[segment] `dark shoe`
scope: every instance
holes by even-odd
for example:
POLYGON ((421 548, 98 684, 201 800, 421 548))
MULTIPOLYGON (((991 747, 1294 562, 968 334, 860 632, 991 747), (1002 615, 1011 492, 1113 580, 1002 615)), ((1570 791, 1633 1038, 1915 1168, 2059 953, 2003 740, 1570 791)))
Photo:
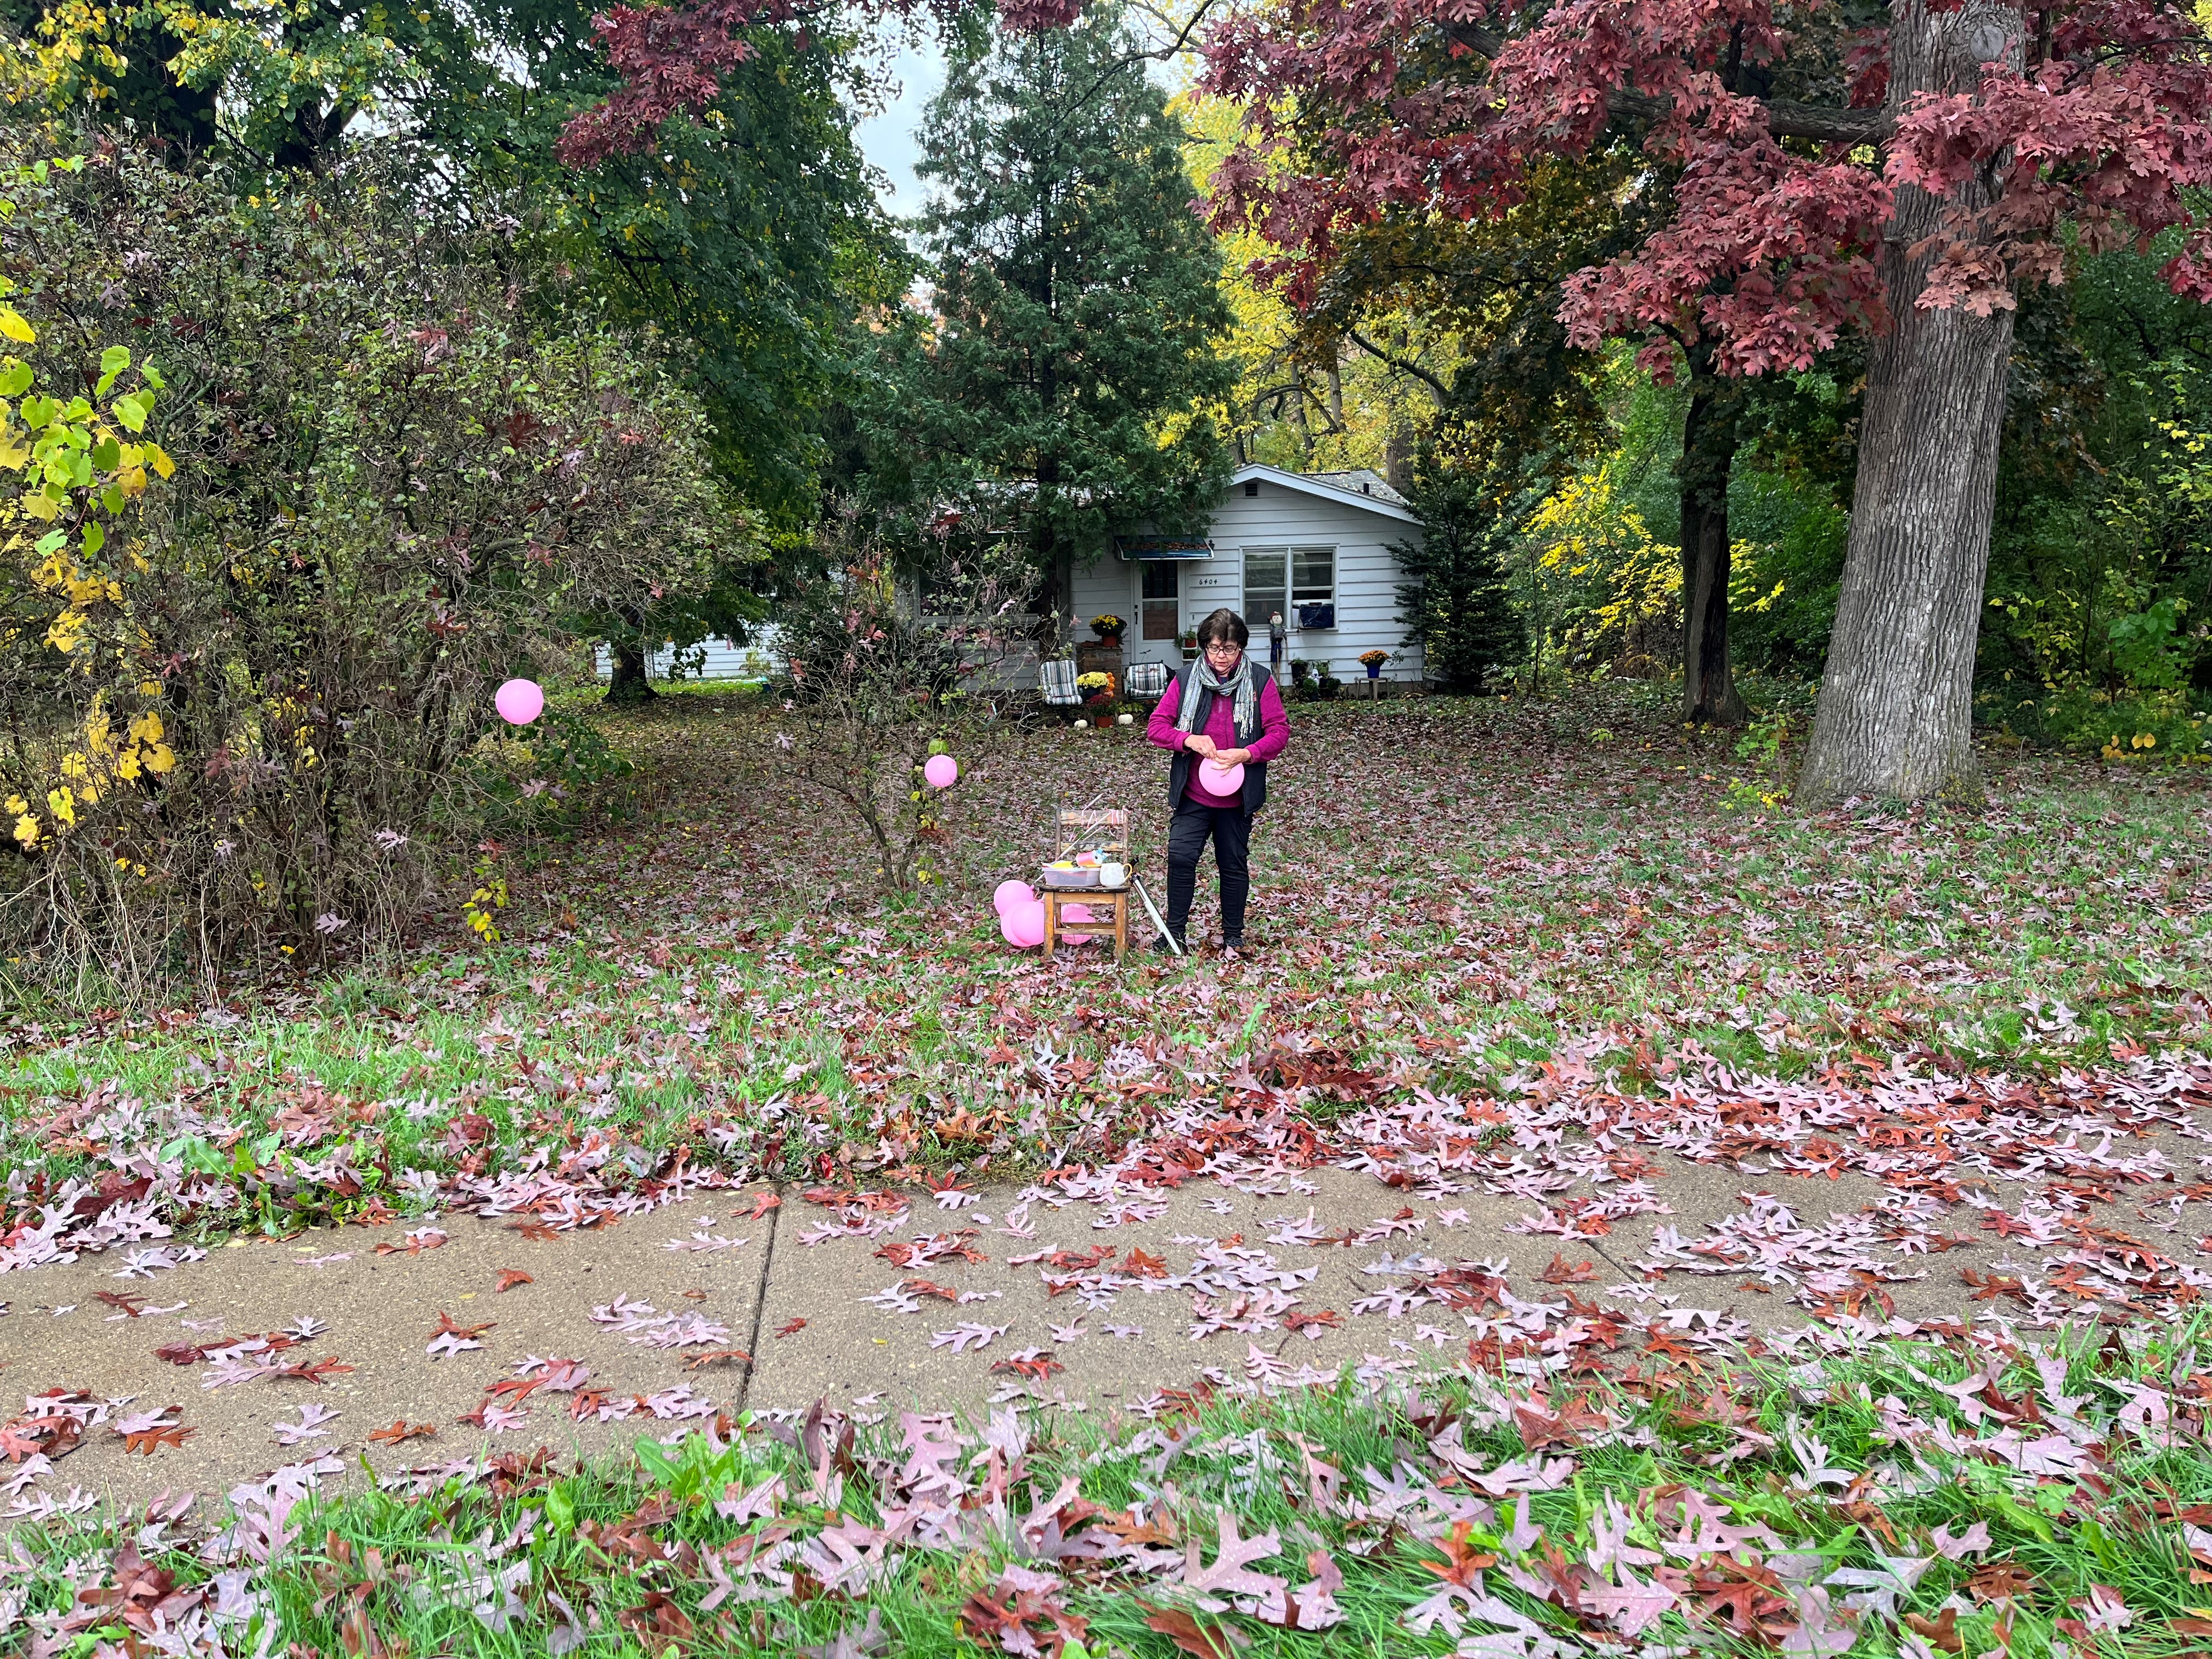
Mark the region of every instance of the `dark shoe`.
POLYGON ((1150 949, 1155 953, 1164 955, 1188 955, 1187 946, 1178 951, 1177 943, 1168 935, 1164 933, 1155 939, 1150 949))
POLYGON ((1244 943, 1242 936, 1224 939, 1220 952, 1222 959, 1225 961, 1243 960, 1246 953, 1244 943))

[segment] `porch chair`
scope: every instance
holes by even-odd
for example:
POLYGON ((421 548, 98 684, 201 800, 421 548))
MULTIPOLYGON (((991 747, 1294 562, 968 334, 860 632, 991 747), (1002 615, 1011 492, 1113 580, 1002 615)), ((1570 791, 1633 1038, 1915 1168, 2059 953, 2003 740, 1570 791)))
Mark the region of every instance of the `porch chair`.
POLYGON ((1079 708, 1083 700, 1077 683, 1078 667, 1072 659, 1046 659, 1039 664, 1039 688, 1047 707, 1079 708))
POLYGON ((1164 694, 1170 679, 1170 671, 1165 664, 1147 661, 1129 665, 1126 671, 1125 690, 1129 697, 1157 699, 1164 694))

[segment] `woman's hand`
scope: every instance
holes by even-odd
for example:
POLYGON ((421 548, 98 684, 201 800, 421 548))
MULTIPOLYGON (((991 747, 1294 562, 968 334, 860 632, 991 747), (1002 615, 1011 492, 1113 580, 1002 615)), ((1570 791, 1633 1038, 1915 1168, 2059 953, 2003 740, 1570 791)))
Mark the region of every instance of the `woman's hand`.
POLYGON ((1186 735, 1183 745, 1186 750, 1202 757, 1216 757, 1217 748, 1212 739, 1202 732, 1186 735))
POLYGON ((1251 759, 1251 754, 1249 749, 1237 748, 1223 750, 1217 750, 1212 757, 1216 765, 1224 769, 1244 764, 1251 759))

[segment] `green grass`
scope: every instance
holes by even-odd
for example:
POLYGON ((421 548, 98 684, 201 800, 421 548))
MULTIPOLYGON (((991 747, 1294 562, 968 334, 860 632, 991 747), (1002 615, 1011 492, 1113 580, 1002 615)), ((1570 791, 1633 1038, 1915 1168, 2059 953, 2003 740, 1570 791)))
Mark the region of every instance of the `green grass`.
MULTIPOLYGON (((1081 1653, 1163 1656, 1175 1651, 1146 1609, 1190 1605, 1177 1569, 1037 1560, 1013 1524, 1073 1478, 1086 1504, 1157 1527, 1174 1550, 1195 1537, 1210 1565, 1224 1513, 1246 1539, 1273 1532, 1279 1547, 1253 1567, 1302 1585, 1320 1551, 1342 1572, 1342 1623, 1322 1635, 1285 1631, 1237 1611, 1197 1613, 1229 1652, 1449 1654, 1450 1636, 1408 1629, 1407 1612, 1438 1589, 1451 1520, 1430 1503, 1390 1516, 1377 1483, 1389 1474, 1439 1500, 1469 1498, 1468 1476, 1531 1453, 1511 1408, 1532 1401, 1488 1379, 1441 1374, 1284 1395, 1194 1401, 1157 1424, 1031 1413, 1025 1450, 965 1440, 956 1468, 985 1492, 939 1516, 957 1537, 891 1542, 877 1583, 702 1607, 714 1581, 702 1561, 773 1528, 799 1545, 845 1518, 874 1528, 907 1505, 896 1422, 868 1428, 819 1465, 842 1490, 817 1490, 809 1458, 750 1421, 583 1467, 499 1469, 408 1496, 370 1492, 312 1504, 292 1515, 289 1542, 231 1585, 261 1622, 233 1633, 229 1651, 503 1656, 539 1653, 572 1611, 587 1654, 791 1653, 878 1615, 894 1653, 933 1656, 994 1651, 962 1613, 1011 1561, 1060 1578, 1050 1595, 1081 1628, 1081 1653), (741 1522, 718 1518, 713 1502, 775 1476, 788 1488, 779 1514, 741 1522), (470 1576, 486 1569, 513 1575, 505 1613, 470 1576), (1433 1443, 1450 1428, 1465 1449, 1447 1458, 1433 1443)), ((1768 1574, 1802 1583, 1900 1559, 1925 1565, 1888 1616, 1862 1620, 1850 1653, 1905 1653, 1912 1619, 1934 1630, 1948 1602, 1966 1654, 2164 1656, 2202 1651, 2212 1626, 2182 1528, 2212 1498, 2203 1438, 2200 1327, 2120 1339, 2095 1332, 2065 1345, 2063 1390, 2008 1344, 1895 1346, 1810 1366, 1745 1358, 1622 1385, 1592 1383, 1582 1403, 1613 1421, 1532 1449, 1571 1462, 1571 1479, 1528 1501, 1542 1540, 1512 1539, 1511 1499, 1461 1534, 1459 1553, 1497 1557, 1484 1587, 1572 1653, 1638 1651, 1513 1578, 1587 1560, 1613 1504, 1631 1518, 1625 1541, 1662 1554, 1682 1529, 1660 1506, 1686 1490, 1705 1493, 1734 1527, 1765 1526, 1772 1537, 1668 1557, 1690 1602, 1706 1608, 1727 1580, 1768 1574), (2061 1395, 2077 1397, 2083 1466, 2062 1475, 2024 1474, 2006 1463, 1999 1421, 2063 1438, 2061 1395), (2094 1585, 2118 1593, 2130 1622, 2085 1639, 2078 1628, 2094 1585), (1938 1387, 1972 1376, 1988 1356, 2001 1363, 1978 1421, 1938 1387), (2172 1411, 2171 1431, 2122 1420, 2120 1407, 2145 1390, 2172 1411), (1936 1553, 1929 1534, 1979 1528, 1990 1541, 1954 1561, 1936 1553), (1827 1447, 1825 1480, 1807 1456, 1814 1441, 1827 1447)), ((0 1578, 0 1613, 15 1597, 22 1622, 0 1618, 0 1653, 20 1649, 100 1583, 132 1524, 103 1522, 20 1536, 19 1565, 0 1578)), ((1807 1615, 1796 1590, 1765 1611, 1766 1634, 1746 1638, 1714 1613, 1692 1625, 1677 1606, 1642 1634, 1643 1650, 1768 1651, 1807 1615)), ((178 1540, 147 1556, 185 1587, 207 1582, 215 1569, 178 1540)), ((94 1616, 59 1652, 126 1636, 94 1616)))

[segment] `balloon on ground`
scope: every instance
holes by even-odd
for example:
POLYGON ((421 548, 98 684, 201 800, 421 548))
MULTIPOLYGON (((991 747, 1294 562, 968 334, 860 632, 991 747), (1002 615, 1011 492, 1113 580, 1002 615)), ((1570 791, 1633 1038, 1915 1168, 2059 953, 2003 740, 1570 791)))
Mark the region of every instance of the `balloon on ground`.
POLYGON ((517 678, 503 683, 497 690, 495 700, 496 710, 501 718, 512 725, 523 726, 534 721, 543 711, 544 702, 542 688, 532 680, 517 678))
POLYGON ((1042 902, 1034 900, 1012 905, 1000 916, 1001 933, 1008 942, 1018 948, 1026 949, 1042 945, 1045 934, 1045 907, 1042 902))
POLYGON ((1036 902, 1038 896, 1031 885, 1018 879, 1009 879, 1000 884, 994 890, 994 909, 1003 918, 1012 906, 1036 902))
POLYGON ((940 790, 950 787, 958 777, 959 770, 957 763, 950 755, 939 754, 929 757, 923 769, 925 780, 931 786, 940 790))

